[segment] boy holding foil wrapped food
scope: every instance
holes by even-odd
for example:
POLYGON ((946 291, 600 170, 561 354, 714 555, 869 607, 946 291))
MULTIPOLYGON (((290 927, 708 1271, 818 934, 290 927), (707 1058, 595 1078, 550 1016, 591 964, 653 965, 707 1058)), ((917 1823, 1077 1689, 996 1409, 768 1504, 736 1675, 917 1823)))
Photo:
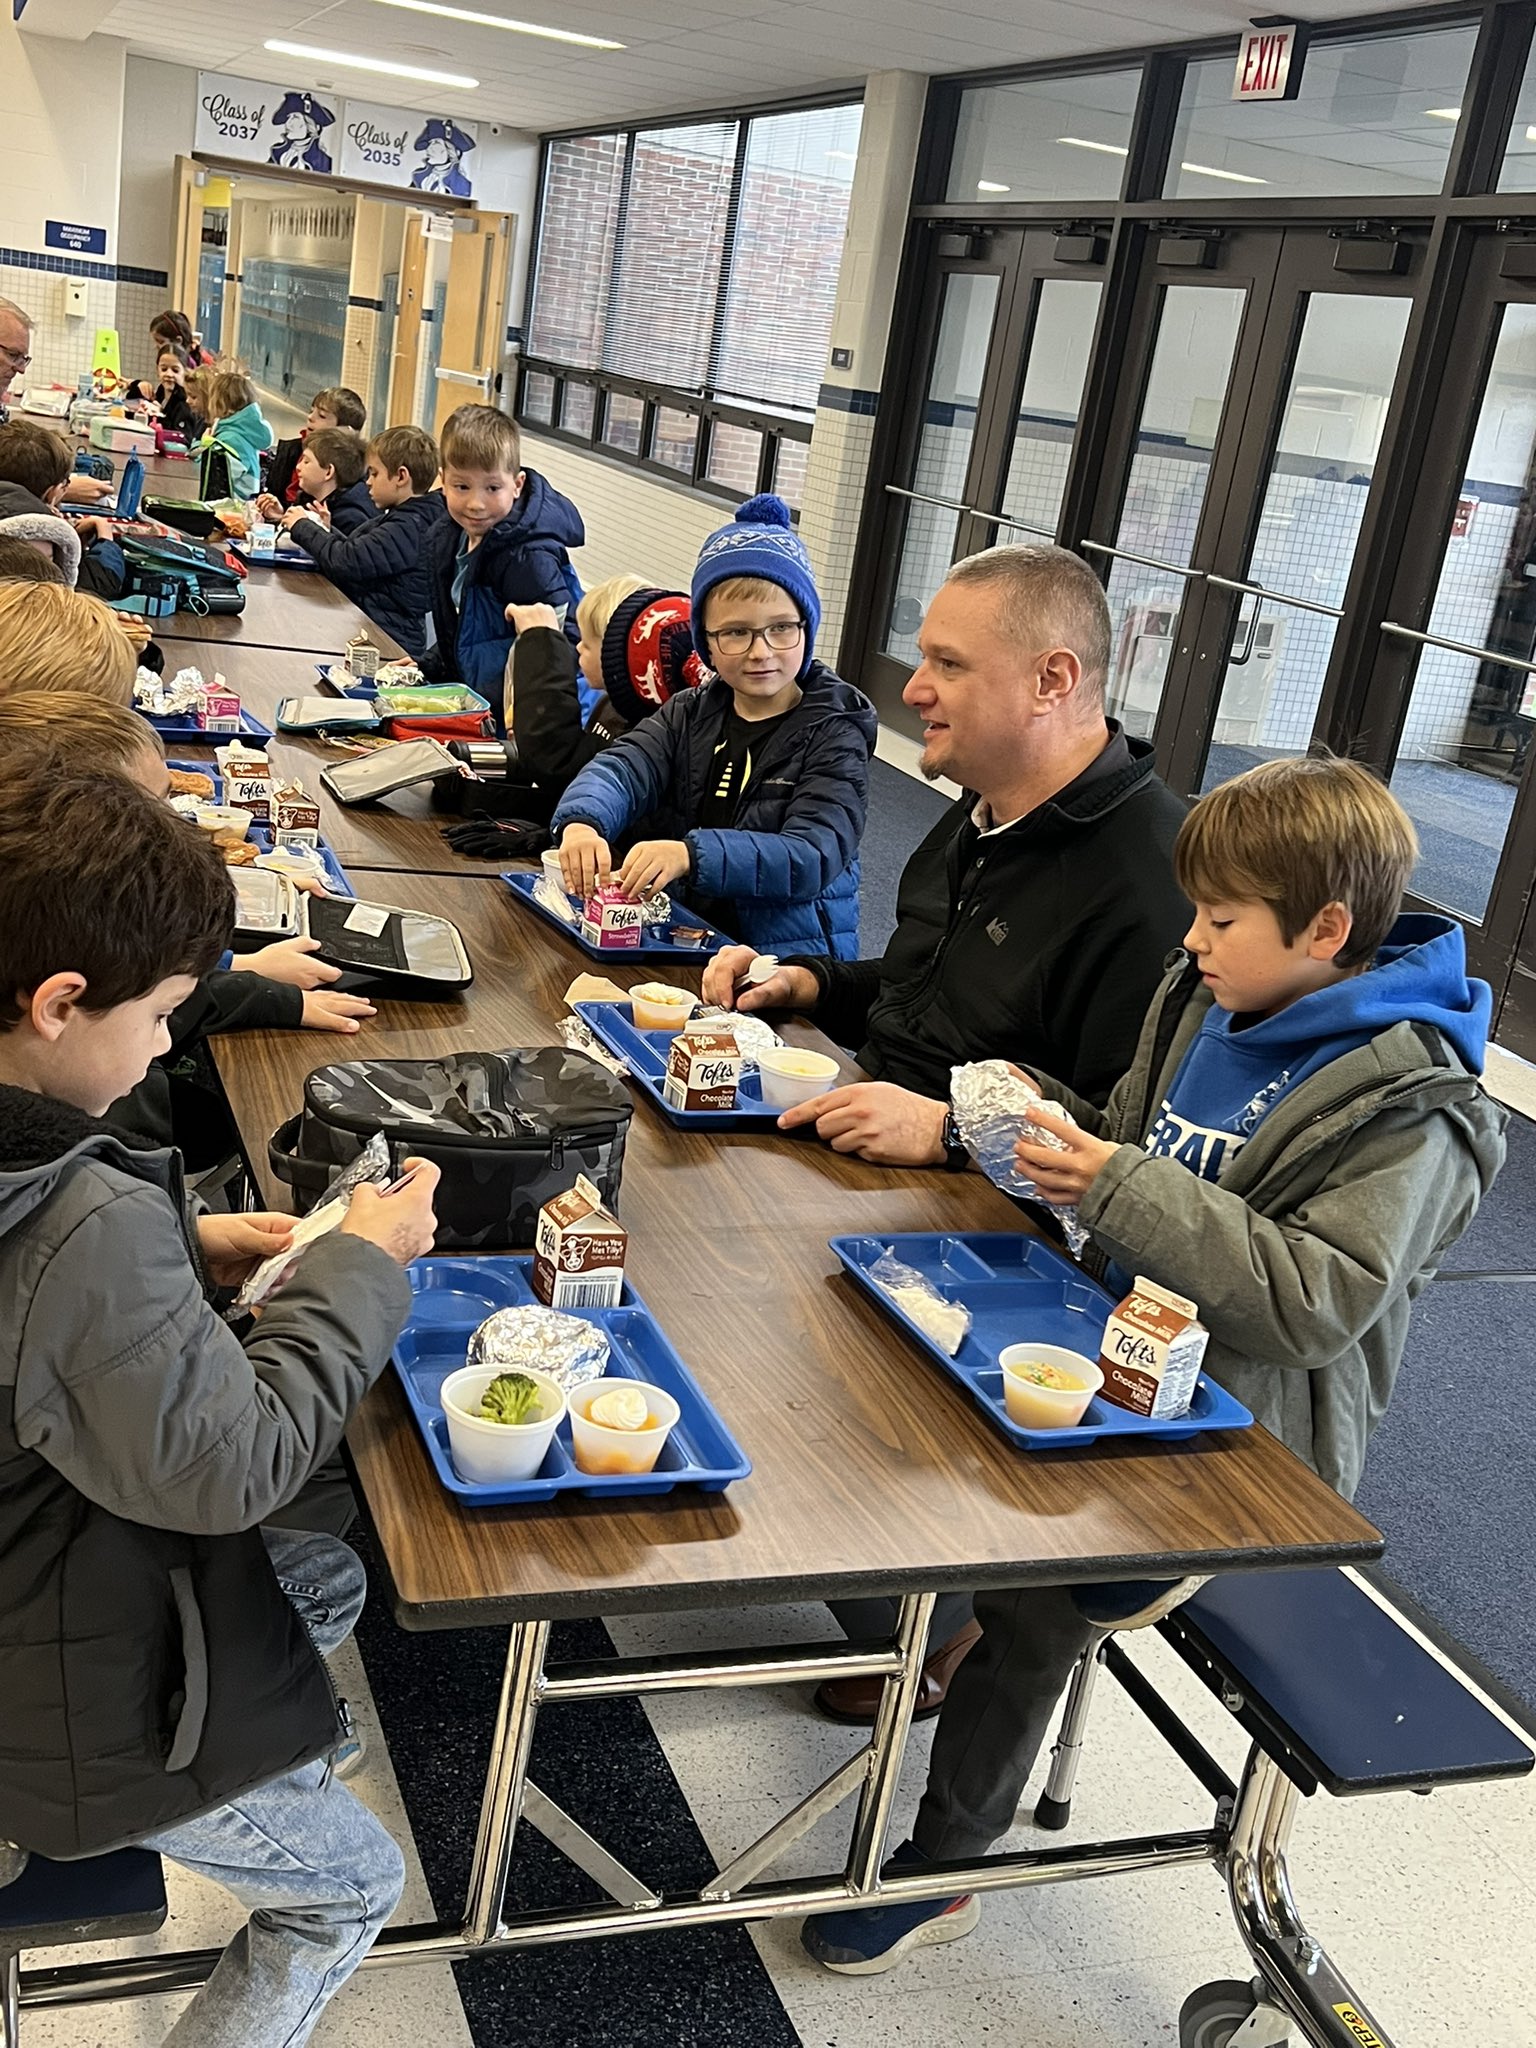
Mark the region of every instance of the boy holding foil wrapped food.
MULTIPOLYGON (((1399 914, 1418 849, 1412 823, 1390 792, 1358 763, 1314 758, 1269 761, 1213 791, 1188 816, 1175 843, 1175 875, 1196 909, 1184 946, 1153 999, 1131 1067, 1102 1110, 1053 1078, 1029 1076, 1068 1116, 1034 1102, 1015 1162, 1047 1201, 1073 1209, 1090 1238, 1089 1265, 1120 1295, 1139 1276, 1196 1302, 1210 1337, 1204 1368, 1343 1496, 1352 1495, 1401 1362, 1411 1305, 1470 1222, 1504 1159, 1503 1115, 1480 1086, 1492 1002, 1487 984, 1467 977, 1462 929, 1447 917, 1399 914)), ((981 1856, 1008 1831, 1059 1693, 1096 1629, 1150 1624, 1197 1587, 1198 1581, 978 1592, 981 1639, 955 1675, 937 1726, 926 1792, 897 1868, 981 1856)), ((965 1896, 823 1916, 806 1923, 804 1945, 826 1968, 855 1975, 885 1971, 915 1948, 961 1937, 977 1922, 979 1901, 965 1896)))

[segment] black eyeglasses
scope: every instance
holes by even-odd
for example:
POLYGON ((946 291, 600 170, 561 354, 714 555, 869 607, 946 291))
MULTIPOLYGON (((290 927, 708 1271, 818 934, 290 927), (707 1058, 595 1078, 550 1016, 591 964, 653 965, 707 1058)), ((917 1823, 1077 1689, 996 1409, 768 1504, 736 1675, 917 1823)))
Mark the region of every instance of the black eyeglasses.
POLYGON ((7 359, 15 370, 19 372, 28 368, 34 359, 31 355, 16 351, 0 343, 0 355, 7 359))
POLYGON ((786 651, 796 646, 802 638, 805 628, 804 619, 774 621, 762 628, 728 627, 717 631, 706 629, 706 635, 721 652, 732 655, 746 654, 760 637, 771 650, 786 651))

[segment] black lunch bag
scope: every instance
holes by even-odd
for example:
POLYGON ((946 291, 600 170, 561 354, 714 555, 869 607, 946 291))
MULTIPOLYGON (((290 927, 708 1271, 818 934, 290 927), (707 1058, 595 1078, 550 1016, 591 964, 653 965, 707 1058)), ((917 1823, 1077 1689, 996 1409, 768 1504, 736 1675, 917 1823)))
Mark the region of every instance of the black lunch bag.
POLYGON ((303 1111, 272 1134, 268 1152, 273 1169, 309 1208, 322 1196, 337 1169, 350 1163, 376 1131, 385 1133, 395 1171, 409 1155, 438 1164, 443 1176, 436 1197, 438 1250, 532 1246, 539 1207, 584 1175, 597 1185, 608 1208, 616 1208, 632 1102, 619 1079, 584 1055, 557 1046, 452 1054, 426 1061, 371 1060, 322 1066, 306 1077, 303 1111))

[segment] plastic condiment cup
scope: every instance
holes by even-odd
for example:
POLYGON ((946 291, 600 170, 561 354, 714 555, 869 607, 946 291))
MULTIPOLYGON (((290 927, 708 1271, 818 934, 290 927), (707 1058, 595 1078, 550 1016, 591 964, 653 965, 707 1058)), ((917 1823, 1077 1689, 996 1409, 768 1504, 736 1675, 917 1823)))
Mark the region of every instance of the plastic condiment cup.
POLYGON ((197 825, 211 834, 217 832, 236 833, 242 839, 248 836, 253 814, 244 808, 204 803, 194 814, 197 825))
POLYGON ((543 876, 558 893, 567 894, 558 848, 551 848, 544 851, 541 858, 543 876))
POLYGON ((504 1367, 476 1365, 460 1368, 443 1379, 440 1395, 447 1425, 452 1461, 461 1478, 473 1483, 498 1484, 534 1477, 542 1466, 567 1406, 564 1392, 550 1376, 531 1368, 522 1368, 540 1389, 542 1404, 539 1420, 518 1424, 488 1422, 477 1413, 485 1390, 504 1367))
POLYGON ((685 991, 670 990, 665 997, 644 995, 643 986, 630 991, 633 1024, 637 1030, 679 1032, 697 1005, 697 999, 685 991))
POLYGON ((1068 1428, 1079 1424, 1089 1404, 1104 1382, 1099 1363, 1070 1349, 1044 1344, 1021 1343, 1008 1346, 1000 1354, 1005 1405, 1010 1419, 1020 1427, 1032 1429, 1068 1428), (1022 1376, 1021 1368, 1040 1363, 1057 1369, 1077 1382, 1072 1388, 1056 1388, 1042 1385, 1022 1376))
POLYGON ((616 1374, 575 1386, 568 1395, 574 1460, 579 1470, 593 1476, 634 1475, 652 1472, 670 1433, 680 1417, 679 1404, 663 1389, 616 1374), (631 1389, 645 1395, 650 1425, 642 1430, 615 1429, 590 1420, 588 1413, 592 1400, 617 1388, 631 1389))
POLYGON ((766 1049, 757 1055, 762 1099, 767 1106, 778 1109, 788 1109, 827 1092, 838 1082, 839 1064, 828 1056, 801 1048, 786 1046, 766 1049))

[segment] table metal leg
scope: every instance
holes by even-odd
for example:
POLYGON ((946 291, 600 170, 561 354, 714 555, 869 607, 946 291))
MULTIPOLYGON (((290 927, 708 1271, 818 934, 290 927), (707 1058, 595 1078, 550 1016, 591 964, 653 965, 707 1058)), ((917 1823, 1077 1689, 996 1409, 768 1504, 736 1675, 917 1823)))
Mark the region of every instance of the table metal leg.
POLYGON ((1296 1786, 1270 1757, 1254 1745, 1241 1781, 1226 1859, 1228 1888, 1238 1927, 1278 2006, 1302 2028, 1313 2048, 1358 2048, 1366 2040, 1376 2048, 1392 2048, 1388 2037, 1301 1920, 1291 1889, 1286 1853, 1300 1797, 1296 1786))
POLYGON ((465 1907, 464 1932, 466 1940, 477 1945, 492 1939, 500 1925, 514 1835, 521 1812, 528 1760, 541 1692, 550 1623, 536 1620, 512 1625, 465 1907))
POLYGON ((905 1594, 900 1602, 895 1645, 902 1664, 898 1672, 884 1679, 870 1747, 872 1752, 869 1772, 854 1819, 847 1871, 849 1886, 859 1893, 877 1892, 891 1812, 901 1772, 912 1715, 921 1678, 929 1624, 936 1597, 933 1593, 905 1594))
POLYGON ((1052 1830, 1063 1830, 1069 1823, 1076 1777, 1101 1661, 1102 1650, 1109 1631, 1097 1634, 1082 1653, 1069 1684, 1056 1743, 1053 1747, 1047 1781, 1034 1811, 1035 1825, 1052 1830))

